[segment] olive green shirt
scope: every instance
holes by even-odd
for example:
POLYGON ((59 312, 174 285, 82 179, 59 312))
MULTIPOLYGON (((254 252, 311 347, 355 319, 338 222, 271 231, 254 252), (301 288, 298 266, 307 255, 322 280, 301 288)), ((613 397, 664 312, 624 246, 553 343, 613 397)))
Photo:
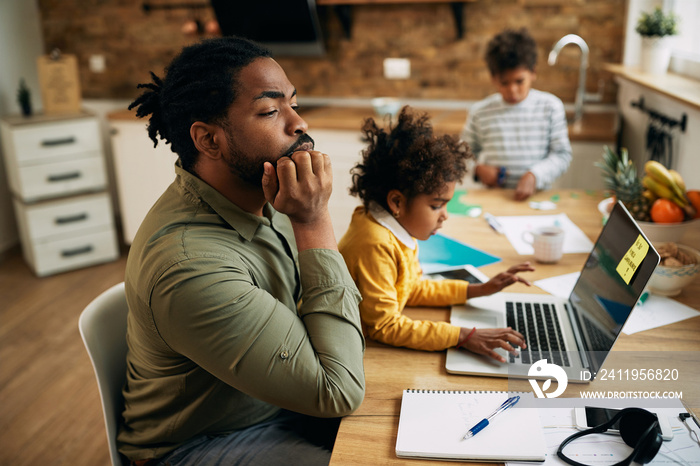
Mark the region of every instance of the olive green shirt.
POLYGON ((274 416, 282 408, 319 417, 334 417, 348 414, 358 407, 364 397, 363 340, 358 308, 360 296, 338 251, 317 248, 298 253, 290 220, 267 204, 261 217, 243 211, 204 182, 176 165, 176 178, 144 219, 130 249, 125 280, 129 309, 127 337, 128 347, 124 418, 118 437, 119 450, 131 459, 159 458, 198 435, 220 435, 255 424, 274 416))

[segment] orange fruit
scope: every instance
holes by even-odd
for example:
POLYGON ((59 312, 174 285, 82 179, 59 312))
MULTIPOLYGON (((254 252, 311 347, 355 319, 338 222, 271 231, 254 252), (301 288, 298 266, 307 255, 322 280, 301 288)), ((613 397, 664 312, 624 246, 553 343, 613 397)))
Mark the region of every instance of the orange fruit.
POLYGON ((687 198, 696 210, 696 214, 694 218, 700 218, 700 190, 688 190, 686 193, 687 198))
POLYGON ((678 223, 684 221, 684 212, 682 208, 668 199, 660 198, 653 203, 650 211, 650 215, 653 222, 658 223, 678 223))

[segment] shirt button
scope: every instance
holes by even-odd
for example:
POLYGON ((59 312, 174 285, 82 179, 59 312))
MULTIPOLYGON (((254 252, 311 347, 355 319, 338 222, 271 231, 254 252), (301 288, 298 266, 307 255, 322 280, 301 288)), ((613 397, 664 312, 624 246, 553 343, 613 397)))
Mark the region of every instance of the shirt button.
POLYGON ((285 350, 280 353, 280 358, 283 359, 287 359, 289 355, 288 351, 286 350, 285 350))

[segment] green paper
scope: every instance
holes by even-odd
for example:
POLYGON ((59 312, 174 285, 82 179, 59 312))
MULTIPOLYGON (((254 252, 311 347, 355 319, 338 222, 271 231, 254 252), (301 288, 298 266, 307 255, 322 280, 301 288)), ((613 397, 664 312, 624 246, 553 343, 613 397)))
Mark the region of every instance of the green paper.
POLYGON ((462 202, 461 198, 467 194, 467 190, 456 190, 453 197, 447 204, 447 213, 458 216, 477 217, 481 214, 482 210, 480 205, 468 204, 462 202))

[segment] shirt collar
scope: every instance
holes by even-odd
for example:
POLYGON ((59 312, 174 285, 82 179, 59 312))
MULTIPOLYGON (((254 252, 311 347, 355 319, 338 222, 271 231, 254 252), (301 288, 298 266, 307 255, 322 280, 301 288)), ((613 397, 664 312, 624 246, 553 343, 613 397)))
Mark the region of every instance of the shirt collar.
POLYGON ((407 247, 412 250, 416 249, 417 245, 416 241, 400 224, 388 211, 375 202, 370 202, 369 209, 370 215, 380 224, 392 232, 399 241, 407 247))
POLYGON ((250 213, 243 210, 201 179, 182 168, 179 159, 175 164, 176 180, 184 195, 194 201, 203 203, 217 214, 247 241, 251 241, 260 225, 269 225, 274 222, 274 218, 277 212, 268 202, 264 207, 262 217, 250 213))

